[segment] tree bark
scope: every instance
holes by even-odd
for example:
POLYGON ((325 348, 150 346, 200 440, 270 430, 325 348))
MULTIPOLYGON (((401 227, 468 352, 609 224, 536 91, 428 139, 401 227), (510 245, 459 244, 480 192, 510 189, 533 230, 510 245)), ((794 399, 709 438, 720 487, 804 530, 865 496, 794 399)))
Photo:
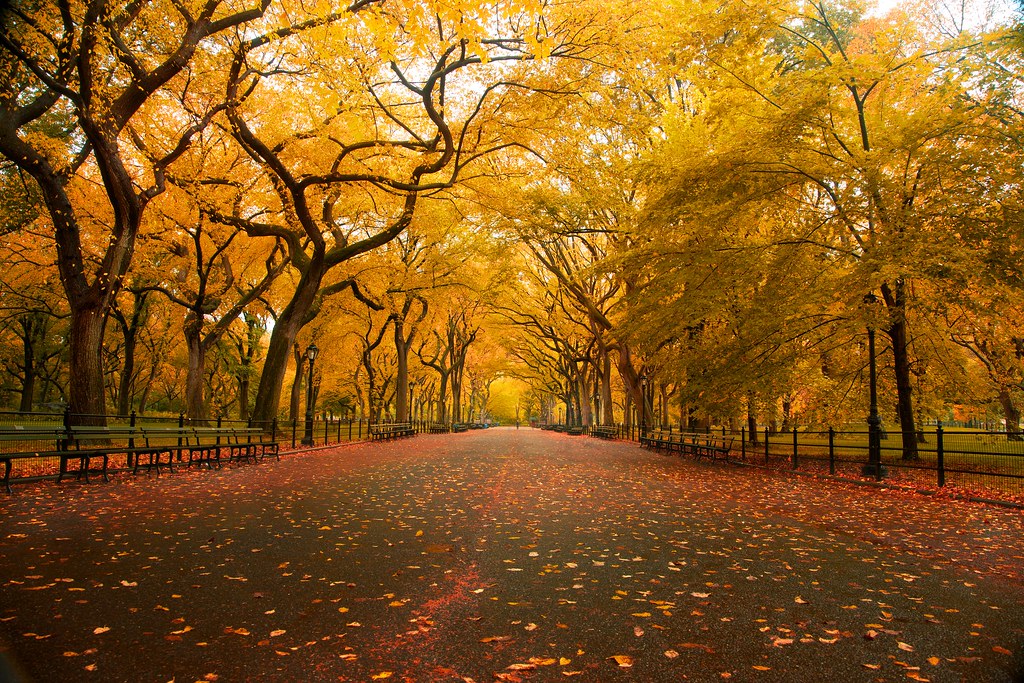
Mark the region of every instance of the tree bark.
POLYGON ((757 420, 756 397, 752 392, 748 392, 747 399, 747 427, 751 444, 759 444, 759 433, 757 427, 757 420))
POLYGON ((409 402, 408 354, 409 344, 404 334, 404 321, 397 318, 394 321, 394 341, 396 352, 397 375, 396 380, 396 421, 401 422, 409 422, 411 418, 409 402))
POLYGON ((205 365, 206 349, 201 336, 202 316, 190 312, 183 327, 183 332, 188 353, 186 381, 186 414, 197 424, 205 424, 209 418, 204 389, 205 379, 205 365))
POLYGON ((297 336, 305 323, 325 273, 323 246, 319 246, 314 252, 307 267, 302 273, 293 296, 276 321, 268 346, 266 359, 258 387, 253 414, 254 424, 269 425, 277 416, 288 361, 297 336))
POLYGON ((893 289, 883 283, 881 290, 891 321, 887 331, 892 344, 897 394, 897 412, 903 438, 902 447, 902 460, 919 460, 917 433, 915 425, 912 394, 913 390, 906 313, 905 285, 902 280, 897 280, 893 289))
POLYGON ((1005 427, 1008 440, 1013 441, 1019 441, 1024 440, 1020 426, 1020 411, 1013 400, 1012 396, 1007 388, 1002 387, 999 392, 998 399, 1003 410, 1004 416, 1006 423, 1005 427))
POLYGON ((106 325, 108 319, 103 306, 91 305, 74 307, 71 312, 71 337, 69 347, 69 408, 74 420, 80 424, 93 425, 106 425, 105 411, 102 348, 106 325))

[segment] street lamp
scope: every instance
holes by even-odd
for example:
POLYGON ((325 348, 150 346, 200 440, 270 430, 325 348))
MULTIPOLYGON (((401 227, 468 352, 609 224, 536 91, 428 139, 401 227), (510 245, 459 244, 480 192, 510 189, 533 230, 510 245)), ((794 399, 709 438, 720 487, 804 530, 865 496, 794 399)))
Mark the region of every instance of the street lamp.
POLYGON ((417 383, 415 379, 411 379, 408 383, 409 387, 409 398, 407 410, 407 417, 410 424, 414 423, 414 390, 417 383))
POLYGON ((313 446, 313 377, 314 363, 317 357, 319 350, 314 343, 309 345, 306 350, 306 356, 309 362, 307 385, 306 408, 304 436, 302 440, 302 445, 309 446, 313 446))
MULTIPOLYGON (((870 321, 868 327, 869 379, 869 415, 867 419, 868 429, 868 461, 862 469, 862 476, 872 476, 880 481, 886 474, 886 470, 881 461, 881 419, 878 412, 877 397, 877 369, 874 322, 870 321)), ((868 293, 863 301, 870 306, 877 302, 874 293, 868 293)))
POLYGON ((644 436, 646 436, 647 430, 647 398, 648 380, 645 374, 640 376, 640 382, 642 393, 642 400, 640 408, 641 410, 641 431, 644 436))

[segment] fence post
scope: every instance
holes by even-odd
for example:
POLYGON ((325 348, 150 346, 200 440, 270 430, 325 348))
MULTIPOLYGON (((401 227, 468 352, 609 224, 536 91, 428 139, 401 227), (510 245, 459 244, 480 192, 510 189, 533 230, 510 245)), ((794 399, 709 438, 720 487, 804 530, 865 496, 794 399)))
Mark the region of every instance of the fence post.
POLYGON ((830 474, 835 475, 835 461, 834 440, 835 432, 833 428, 829 426, 828 437, 829 467, 830 474))
POLYGON ((297 419, 292 419, 291 442, 291 448, 295 450, 296 444, 296 439, 297 419))
POLYGON ((745 427, 741 427, 741 458, 745 463, 746 457, 746 432, 745 427))
POLYGON ((943 431, 941 421, 938 421, 936 431, 936 443, 937 469, 938 485, 940 488, 945 486, 944 452, 943 431))
POLYGON ((328 444, 328 436, 329 432, 330 420, 327 418, 325 418, 325 441, 324 445, 327 446, 328 444))
POLYGON ((793 439, 792 462, 792 469, 794 470, 798 469, 798 431, 794 425, 792 433, 793 439))
MULTIPOLYGON (((223 417, 222 415, 218 415, 216 425, 218 430, 216 440, 216 445, 221 446, 221 432, 223 417)), ((218 463, 219 461, 219 454, 218 456, 218 463)))
POLYGON ((769 465, 769 429, 767 426, 764 431, 764 442, 765 462, 765 466, 769 465))
POLYGON ((275 416, 272 420, 271 427, 272 431, 271 436, 271 440, 276 442, 277 438, 276 436, 278 427, 278 418, 275 416))
POLYGON ((352 423, 353 421, 351 417, 350 417, 348 421, 348 441, 351 442, 352 440, 352 423))

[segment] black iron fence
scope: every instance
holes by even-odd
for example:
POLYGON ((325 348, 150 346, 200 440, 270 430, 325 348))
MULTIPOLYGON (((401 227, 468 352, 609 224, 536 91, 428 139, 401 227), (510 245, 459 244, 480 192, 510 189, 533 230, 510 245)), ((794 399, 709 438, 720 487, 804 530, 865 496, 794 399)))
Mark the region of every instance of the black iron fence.
MULTIPOLYGON (((905 458, 904 439, 912 435, 889 431, 881 440, 882 478, 889 482, 929 488, 955 487, 1017 497, 1024 492, 1024 442, 1007 433, 967 429, 946 429, 938 425, 931 429, 914 431, 916 458, 905 458)), ((788 433, 761 433, 756 440, 741 429, 739 453, 733 452, 732 457, 770 467, 806 471, 826 472, 831 475, 878 478, 873 470, 864 468, 868 462, 869 444, 867 431, 799 430, 788 433)))
MULTIPOLYGON (((938 423, 915 431, 916 459, 904 459, 904 434, 898 431, 884 432, 881 442, 882 479, 890 483, 928 489, 957 488, 976 496, 1019 502, 1024 493, 1024 441, 1019 434, 968 428, 947 428, 938 423)), ((746 429, 732 430, 725 427, 711 427, 695 432, 672 426, 662 428, 619 424, 582 427, 583 433, 626 440, 637 440, 645 433, 731 436, 735 440, 727 460, 779 469, 785 469, 859 479, 877 479, 875 470, 865 468, 869 461, 869 434, 867 430, 799 429, 776 433, 764 428, 752 436, 746 429)), ((565 433, 569 428, 565 424, 538 424, 543 429, 565 433)))

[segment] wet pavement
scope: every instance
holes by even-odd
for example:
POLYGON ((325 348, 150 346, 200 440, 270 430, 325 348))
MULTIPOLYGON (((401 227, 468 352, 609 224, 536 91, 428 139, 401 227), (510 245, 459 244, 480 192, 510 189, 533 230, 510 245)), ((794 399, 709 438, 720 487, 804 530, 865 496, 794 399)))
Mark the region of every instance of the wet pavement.
POLYGON ((389 443, 357 444, 247 466, 115 479, 112 483, 24 485, 0 501, 0 638, 13 676, 28 681, 617 681, 1018 681, 1024 643, 1024 514, 1008 510, 664 456, 627 444, 522 429, 503 428, 455 435, 426 435, 389 443))

